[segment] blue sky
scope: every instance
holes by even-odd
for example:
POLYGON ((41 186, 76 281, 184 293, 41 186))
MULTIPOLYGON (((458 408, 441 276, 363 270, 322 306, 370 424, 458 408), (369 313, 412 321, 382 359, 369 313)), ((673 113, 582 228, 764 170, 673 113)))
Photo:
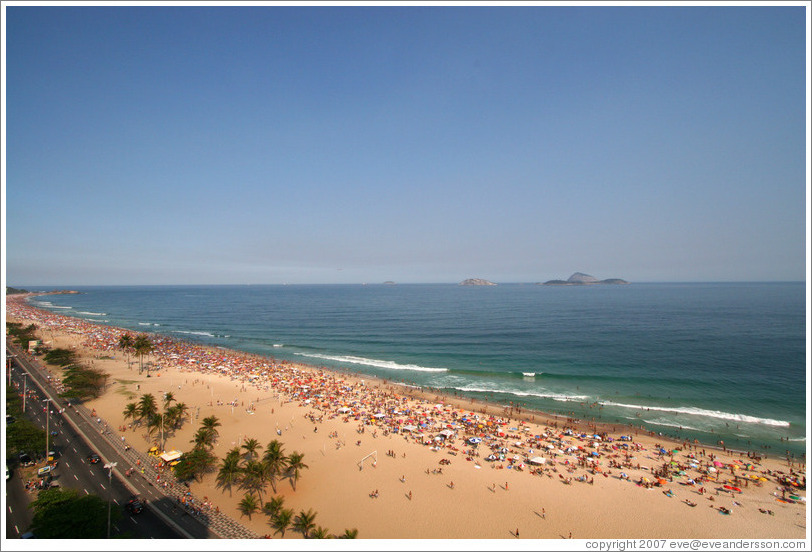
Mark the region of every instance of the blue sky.
POLYGON ((7 285, 450 282, 476 276, 499 282, 537 282, 581 272, 636 281, 805 280, 806 271, 806 14, 803 7, 725 7, 439 7, 6 7, 5 261, 7 285))

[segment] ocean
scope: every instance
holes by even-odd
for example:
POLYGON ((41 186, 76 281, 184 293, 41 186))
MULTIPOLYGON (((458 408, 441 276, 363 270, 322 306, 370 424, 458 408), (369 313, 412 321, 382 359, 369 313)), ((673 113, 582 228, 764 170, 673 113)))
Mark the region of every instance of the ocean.
POLYGON ((31 304, 59 313, 141 332, 159 333, 181 339, 382 378, 411 385, 437 388, 444 394, 455 394, 595 421, 631 424, 664 434, 715 445, 722 439, 728 448, 799 455, 806 450, 806 350, 805 283, 634 283, 630 285, 542 286, 531 284, 503 284, 496 286, 460 286, 452 284, 78 287, 82 294, 34 297, 31 304))

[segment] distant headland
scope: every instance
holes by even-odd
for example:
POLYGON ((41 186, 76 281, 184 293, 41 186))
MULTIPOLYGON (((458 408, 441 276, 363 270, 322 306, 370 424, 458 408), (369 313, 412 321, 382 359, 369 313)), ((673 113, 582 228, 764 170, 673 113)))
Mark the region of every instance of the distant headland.
POLYGON ((494 286, 498 284, 491 282, 487 280, 475 278, 471 278, 463 281, 458 285, 465 286, 494 286))
POLYGON ((584 273, 576 272, 566 280, 550 280, 538 285, 597 285, 601 284, 618 285, 630 284, 625 280, 617 278, 612 278, 603 280, 599 280, 593 276, 584 273))
POLYGON ((63 290, 41 291, 29 291, 24 289, 20 289, 6 286, 6 295, 25 294, 33 293, 39 295, 69 294, 80 294, 81 292, 74 290, 63 290))

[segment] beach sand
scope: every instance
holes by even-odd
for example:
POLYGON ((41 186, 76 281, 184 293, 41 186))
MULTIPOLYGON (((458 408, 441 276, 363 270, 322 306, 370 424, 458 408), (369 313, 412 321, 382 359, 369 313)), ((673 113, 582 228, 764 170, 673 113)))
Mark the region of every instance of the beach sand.
MULTIPOLYGON (((278 481, 277 489, 288 509, 316 511, 315 523, 337 534, 356 527, 360 539, 517 539, 544 539, 705 538, 807 538, 808 505, 783 503, 775 472, 790 473, 787 459, 764 458, 748 473, 766 477, 766 483, 748 483, 741 494, 718 491, 732 476, 731 463, 751 463, 746 454, 725 452, 697 444, 695 450, 642 431, 620 426, 608 434, 616 440, 591 446, 594 439, 563 435, 567 444, 584 447, 582 455, 596 451, 600 473, 579 465, 576 454, 550 455, 545 447, 549 442, 558 447, 565 427, 584 432, 605 431, 532 412, 522 414, 535 422, 521 422, 502 407, 424 392, 388 382, 298 364, 280 363, 241 353, 189 345, 172 359, 152 353, 147 359, 161 367, 139 375, 138 361, 109 345, 118 330, 37 310, 7 298, 7 321, 35 322, 48 346, 75 349, 87 363, 110 373, 109 387, 100 398, 85 403, 114 428, 131 423, 123 417, 124 405, 149 392, 159 399, 166 391, 190 407, 191 419, 166 439, 165 450, 190 451, 192 437, 204 417, 215 415, 222 424, 213 452, 221 460, 230 449, 254 437, 264 446, 273 439, 282 441, 285 453, 303 452, 306 468, 294 488, 289 480, 278 481), (386 425, 338 414, 336 410, 358 399, 367 403, 356 405, 370 415, 388 401, 399 409, 389 427, 405 425, 405 410, 435 412, 434 421, 456 422, 457 437, 437 449, 418 443, 411 433, 385 433, 386 425), (646 468, 657 469, 672 458, 658 456, 659 444, 669 450, 681 449, 673 458, 686 465, 691 452, 704 467, 713 453, 721 463, 718 482, 704 481, 704 496, 678 476, 661 487, 646 488, 637 483, 644 477, 656 480, 646 468), (488 426, 466 435, 461 417, 474 413, 486 424, 484 410, 508 423, 489 428, 513 436, 498 440, 514 457, 544 456, 547 462, 534 474, 525 462, 523 470, 508 469, 509 461, 485 461, 491 451, 482 443, 475 449, 464 440, 489 430, 488 426), (621 434, 632 436, 637 451, 631 452, 631 467, 610 467, 609 461, 625 461, 623 450, 612 449, 621 434), (221 365, 238 366, 264 365, 281 381, 247 376, 261 373, 242 368, 229 376, 221 365), (206 358, 207 366, 189 361, 185 354, 206 358), (480 453, 467 461, 465 450, 480 453), (530 450, 527 440, 542 447, 530 450), (731 510, 729 515, 719 512, 719 506, 731 510), (618 479, 621 472, 628 474, 629 480, 618 479), (309 379, 308 390, 298 387, 309 379)), ((275 535, 265 515, 242 516, 236 508, 245 490, 217 488, 214 472, 191 484, 191 491, 261 535, 275 535)), ((153 442, 142 428, 120 432, 130 445, 146 451, 153 442)), ((284 538, 297 539, 302 536, 290 528, 284 538)), ((794 463, 792 469, 805 475, 805 466, 794 463)), ((273 493, 269 485, 261 500, 267 501, 273 493)), ((697 478, 701 471, 691 468, 687 476, 697 478)), ((436 436, 439 425, 424 434, 436 436)), ((61 375, 57 368, 49 368, 55 378, 61 375)))

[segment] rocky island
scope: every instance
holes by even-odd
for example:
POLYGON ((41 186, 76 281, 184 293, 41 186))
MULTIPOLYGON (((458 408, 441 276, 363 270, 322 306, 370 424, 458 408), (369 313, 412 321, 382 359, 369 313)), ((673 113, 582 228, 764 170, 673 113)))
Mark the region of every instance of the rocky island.
POLYGON ((470 278, 472 279, 467 279, 461 282, 459 285, 464 286, 494 286, 498 284, 482 279, 474 278, 470 278))
POLYGON ((618 278, 612 278, 603 280, 599 280, 592 275, 576 272, 566 280, 550 280, 538 285, 594 285, 603 284, 616 285, 629 284, 629 282, 618 278))

